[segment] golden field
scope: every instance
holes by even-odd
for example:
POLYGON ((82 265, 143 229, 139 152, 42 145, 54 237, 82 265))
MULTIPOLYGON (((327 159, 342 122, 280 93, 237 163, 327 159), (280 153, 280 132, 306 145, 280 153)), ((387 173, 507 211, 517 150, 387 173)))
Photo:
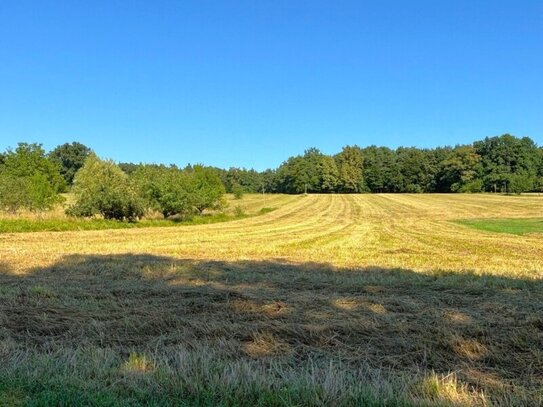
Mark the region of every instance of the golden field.
POLYGON ((377 194, 373 195, 248 195, 239 201, 230 200, 230 211, 237 204, 252 217, 207 225, 113 230, 0 234, 0 397, 15 405, 41 399, 43 405, 65 402, 93 405, 122 404, 168 405, 183 399, 189 405, 536 405, 543 402, 543 233, 517 235, 479 231, 453 222, 462 218, 543 218, 543 197, 490 195, 377 194), (43 399, 53 377, 67 391, 56 390, 43 399), (269 213, 257 215, 261 208, 275 208, 269 213), (90 394, 89 399, 78 399, 81 392, 90 394))

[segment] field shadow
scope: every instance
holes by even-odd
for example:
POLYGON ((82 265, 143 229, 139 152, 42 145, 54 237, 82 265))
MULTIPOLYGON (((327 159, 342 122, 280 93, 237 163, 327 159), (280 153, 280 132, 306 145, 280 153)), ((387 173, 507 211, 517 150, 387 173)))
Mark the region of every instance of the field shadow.
POLYGON ((280 260, 235 262, 186 260, 154 255, 121 254, 117 255, 71 255, 50 266, 31 270, 23 275, 15 274, 8 264, 0 262, 0 338, 14 341, 20 346, 51 350, 62 347, 98 346, 112 348, 124 355, 158 348, 171 349, 180 346, 196 349, 211 347, 233 360, 241 358, 283 361, 294 365, 305 360, 337 360, 354 367, 361 364, 397 371, 457 372, 462 379, 479 387, 511 385, 534 389, 543 386, 543 281, 448 272, 424 274, 404 269, 363 268, 343 269, 320 263, 291 264, 280 260))

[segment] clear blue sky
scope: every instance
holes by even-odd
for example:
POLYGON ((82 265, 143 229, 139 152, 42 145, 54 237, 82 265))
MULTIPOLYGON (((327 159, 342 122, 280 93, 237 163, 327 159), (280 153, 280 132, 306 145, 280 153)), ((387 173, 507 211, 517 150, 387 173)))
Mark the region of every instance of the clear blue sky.
POLYGON ((326 153, 337 153, 344 144, 433 146, 463 143, 506 132, 531 138, 543 145, 543 1, 493 0, 359 1, 175 1, 97 0, 89 1, 1 0, 0 5, 0 150, 21 141, 40 142, 48 149, 75 139, 93 148, 99 155, 119 161, 176 163, 199 162, 216 166, 275 167, 288 157, 314 145, 326 153))

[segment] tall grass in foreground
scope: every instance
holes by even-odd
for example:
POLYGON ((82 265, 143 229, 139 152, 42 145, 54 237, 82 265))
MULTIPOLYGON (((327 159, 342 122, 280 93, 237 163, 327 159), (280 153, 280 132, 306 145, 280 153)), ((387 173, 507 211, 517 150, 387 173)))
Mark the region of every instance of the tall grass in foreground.
POLYGON ((212 349, 203 347, 190 350, 181 346, 173 346, 167 354, 157 352, 122 355, 108 348, 66 349, 45 353, 17 349, 16 345, 1 343, 0 395, 1 405, 50 406, 64 405, 69 406, 133 406, 137 405, 158 406, 324 406, 362 406, 487 405, 483 394, 472 391, 457 381, 454 375, 425 374, 418 372, 400 375, 363 366, 356 368, 331 361, 326 364, 304 361, 294 365, 279 361, 259 362, 247 360, 227 360, 212 349))

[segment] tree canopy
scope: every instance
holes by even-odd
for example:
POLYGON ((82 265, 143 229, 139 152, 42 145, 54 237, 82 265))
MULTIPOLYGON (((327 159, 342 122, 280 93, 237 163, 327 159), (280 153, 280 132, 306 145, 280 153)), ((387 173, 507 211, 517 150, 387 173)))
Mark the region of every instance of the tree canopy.
POLYGON ((297 194, 306 193, 491 192, 520 193, 530 191, 543 191, 543 150, 531 138, 504 135, 481 139, 471 144, 432 148, 401 147, 394 149, 388 147, 370 146, 362 148, 356 145, 346 146, 336 155, 325 154, 316 148, 309 148, 301 155, 290 157, 275 169, 262 171, 233 167, 225 169, 197 165, 184 167, 127 163, 117 164, 99 159, 89 147, 77 142, 62 144, 47 154, 40 144, 19 143, 17 147, 0 153, 0 210, 15 212, 22 208, 39 212, 52 207, 61 199, 59 193, 72 185, 79 202, 70 209, 70 213, 85 216, 100 214, 105 217, 133 220, 150 211, 160 212, 164 217, 187 216, 222 207, 224 192, 234 193, 239 199, 244 193, 269 192, 297 194))
POLYGON ((48 154, 51 160, 59 165, 60 171, 67 185, 71 187, 76 173, 83 165, 86 159, 92 152, 90 148, 78 142, 74 142, 70 143, 66 143, 58 146, 48 154))
POLYGON ((92 154, 85 160, 84 166, 76 173, 73 190, 76 200, 75 204, 68 209, 67 214, 83 217, 91 217, 95 215, 100 215, 107 219, 112 219, 133 221, 144 215, 145 208, 143 200, 138 194, 135 187, 127 175, 112 161, 99 159, 96 155, 92 154))
POLYGON ((62 199, 58 193, 63 189, 65 184, 57 164, 50 160, 46 155, 41 145, 37 144, 19 143, 15 150, 8 149, 2 156, 0 167, 0 208, 14 213, 23 208, 38 212, 49 209, 62 199))

